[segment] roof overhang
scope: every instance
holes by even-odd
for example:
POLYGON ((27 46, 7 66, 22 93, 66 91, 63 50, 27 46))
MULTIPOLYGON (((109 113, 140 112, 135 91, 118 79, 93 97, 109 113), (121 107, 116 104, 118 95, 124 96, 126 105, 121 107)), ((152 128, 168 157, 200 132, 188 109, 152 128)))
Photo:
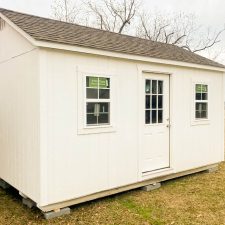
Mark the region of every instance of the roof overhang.
POLYGON ((1 18, 9 25, 19 33, 33 45, 36 46, 36 40, 29 35, 16 25, 10 20, 0 12, 0 18, 1 18))
POLYGON ((109 57, 116 58, 131 60, 145 62, 168 65, 173 66, 185 67, 194 68, 200 69, 217 71, 221 72, 225 72, 225 68, 216 67, 204 65, 199 64, 189 63, 178 61, 168 60, 149 57, 135 55, 122 53, 114 52, 110 51, 100 50, 92 48, 88 48, 79 46, 73 46, 69 45, 50 42, 42 41, 37 41, 35 42, 38 47, 54 49, 63 50, 81 53, 88 54, 103 56, 109 57))
POLYGON ((36 40, 21 29, 5 16, 1 13, 0 12, 0 17, 9 25, 13 28, 25 38, 33 45, 37 47, 44 48, 63 50, 68 51, 81 53, 85 54, 89 54, 116 58, 146 62, 175 66, 191 68, 207 70, 222 72, 225 72, 225 68, 209 66, 205 65, 190 63, 179 61, 161 59, 149 57, 135 55, 123 53, 108 51, 91 48, 63 44, 51 42, 36 40))

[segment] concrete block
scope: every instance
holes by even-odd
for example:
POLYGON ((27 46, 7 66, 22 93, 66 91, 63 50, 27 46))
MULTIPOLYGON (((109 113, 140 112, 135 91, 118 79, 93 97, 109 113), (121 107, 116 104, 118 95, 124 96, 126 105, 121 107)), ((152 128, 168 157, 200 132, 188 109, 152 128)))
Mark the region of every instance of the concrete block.
POLYGON ((218 166, 214 166, 206 170, 207 173, 213 173, 217 171, 218 171, 218 166))
POLYGON ((0 180, 0 187, 4 189, 8 189, 10 186, 8 183, 1 179, 0 180))
POLYGON ((64 208, 57 211, 52 211, 44 213, 42 214, 44 214, 44 218, 48 220, 49 219, 51 219, 65 215, 71 214, 70 213, 70 208, 68 207, 66 208, 64 208))
POLYGON ((151 191, 157 189, 161 187, 161 183, 155 183, 153 184, 152 184, 142 187, 142 190, 145 191, 151 191))
POLYGON ((36 206, 36 203, 30 199, 28 198, 23 198, 22 201, 22 203, 26 206, 31 209, 31 208, 36 206))

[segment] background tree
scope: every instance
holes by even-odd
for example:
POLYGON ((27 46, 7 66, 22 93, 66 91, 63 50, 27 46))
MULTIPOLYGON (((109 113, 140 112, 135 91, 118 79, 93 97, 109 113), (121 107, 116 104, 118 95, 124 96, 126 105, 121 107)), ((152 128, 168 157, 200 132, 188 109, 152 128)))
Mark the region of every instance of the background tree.
POLYGON ((62 21, 70 22, 90 26, 109 31, 133 35, 138 37, 170 44, 180 46, 180 47, 192 52, 204 54, 215 60, 221 54, 222 50, 215 50, 215 48, 220 41, 221 43, 221 36, 225 31, 224 27, 217 31, 201 26, 197 23, 197 19, 194 14, 157 12, 156 10, 153 12, 149 12, 145 9, 141 8, 141 0, 82 0, 82 4, 76 0, 55 0, 55 1, 52 7, 53 17, 62 21))
POLYGON ((57 19, 58 20, 73 23, 78 22, 79 24, 79 20, 76 20, 80 12, 77 7, 73 0, 54 0, 54 2, 52 6, 53 18, 57 19))
POLYGON ((91 15, 91 20, 94 21, 92 24, 94 26, 101 29, 119 33, 123 33, 126 28, 132 24, 130 23, 134 22, 135 17, 136 18, 137 14, 140 4, 139 5, 139 0, 100 0, 96 2, 96 1, 92 0, 88 0, 86 3, 87 9, 89 12, 90 17, 91 15))
POLYGON ((154 41, 158 41, 174 45, 177 45, 189 51, 195 52, 195 53, 203 51, 212 47, 221 41, 220 39, 221 35, 225 30, 224 28, 218 31, 212 31, 208 27, 207 29, 201 26, 196 23, 197 19, 194 14, 188 14, 180 13, 176 14, 164 13, 163 14, 158 12, 153 13, 149 13, 143 12, 139 17, 139 23, 137 27, 136 35, 140 37, 148 39, 154 41))

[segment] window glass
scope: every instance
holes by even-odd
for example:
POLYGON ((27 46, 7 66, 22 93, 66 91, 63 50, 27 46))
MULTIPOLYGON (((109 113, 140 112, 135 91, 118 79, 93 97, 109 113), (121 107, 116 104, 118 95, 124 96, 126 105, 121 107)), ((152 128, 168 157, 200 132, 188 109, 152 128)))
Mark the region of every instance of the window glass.
POLYGON ((146 79, 145 82, 145 124, 152 124, 163 123, 163 81, 159 80, 152 80, 146 79))
POLYGON ((151 96, 146 96, 146 109, 150 109, 150 101, 151 103, 150 99, 151 101, 151 96))
POLYGON ((162 109, 163 107, 163 96, 158 96, 158 109, 162 109))
POLYGON ((158 94, 163 94, 163 81, 158 81, 158 94))
POLYGON ((108 89, 100 89, 99 92, 99 98, 102 99, 109 99, 110 97, 110 90, 108 89))
POLYGON ((152 94, 157 94, 157 80, 152 80, 152 94))
POLYGON ((146 80, 146 86, 145 87, 146 93, 149 93, 150 95, 151 87, 151 81, 150 80, 146 80))
POLYGON ((152 97, 152 109, 156 109, 157 105, 157 97, 158 96, 154 95, 152 97))
POLYGON ((86 79, 86 123, 88 126, 93 125, 97 126, 98 125, 106 125, 110 124, 110 78, 102 77, 91 76, 87 76, 86 79))
POLYGON ((199 120, 200 119, 207 119, 208 117, 208 85, 202 84, 196 84, 195 87, 195 118, 199 120))

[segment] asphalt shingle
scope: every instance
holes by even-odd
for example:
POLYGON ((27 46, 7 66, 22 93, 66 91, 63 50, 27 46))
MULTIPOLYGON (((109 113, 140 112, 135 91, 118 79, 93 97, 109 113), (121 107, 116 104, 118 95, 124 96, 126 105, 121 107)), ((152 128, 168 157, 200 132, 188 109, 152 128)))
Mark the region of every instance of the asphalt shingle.
POLYGON ((225 68, 225 66, 216 62, 186 50, 174 45, 157 42, 126 35, 124 35, 102 30, 54 20, 26 14, 4 9, 0 8, 0 12, 17 26, 36 40, 58 43, 91 48, 115 52, 135 55, 155 58, 178 61, 211 66, 216 67, 225 68))

